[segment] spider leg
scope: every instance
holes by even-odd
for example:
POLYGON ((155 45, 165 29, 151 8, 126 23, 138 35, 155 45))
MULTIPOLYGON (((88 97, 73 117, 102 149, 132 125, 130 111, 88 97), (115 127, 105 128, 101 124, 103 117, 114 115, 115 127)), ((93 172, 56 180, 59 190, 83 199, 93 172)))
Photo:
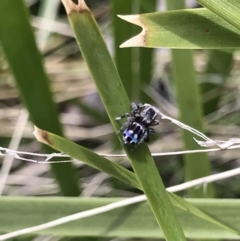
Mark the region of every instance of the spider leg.
POLYGON ((145 107, 142 103, 138 103, 137 106, 138 110, 139 109, 145 108, 145 107))
POLYGON ((132 116, 128 113, 126 113, 121 116, 115 118, 116 120, 120 120, 124 118, 132 116))
POLYGON ((152 120, 154 121, 150 124, 148 125, 150 126, 154 126, 159 125, 159 121, 157 120, 152 120))
POLYGON ((144 136, 144 140, 142 140, 148 143, 149 142, 149 138, 151 133, 155 133, 156 131, 156 130, 152 128, 148 128, 146 131, 145 135, 144 136))
POLYGON ((119 132, 124 130, 125 129, 126 129, 129 124, 128 120, 127 122, 124 123, 116 133, 118 134, 119 132))
POLYGON ((149 134, 151 133, 155 133, 156 131, 156 130, 152 128, 148 128, 149 134))
POLYGON ((133 123, 134 118, 129 115, 129 117, 127 117, 127 121, 126 122, 122 124, 121 128, 117 131, 117 135, 120 131, 124 131, 124 129, 126 129, 130 124, 131 126, 132 121, 133 123))
POLYGON ((138 140, 137 146, 144 142, 144 141, 148 142, 149 140, 149 133, 148 128, 146 131, 139 141, 138 140))

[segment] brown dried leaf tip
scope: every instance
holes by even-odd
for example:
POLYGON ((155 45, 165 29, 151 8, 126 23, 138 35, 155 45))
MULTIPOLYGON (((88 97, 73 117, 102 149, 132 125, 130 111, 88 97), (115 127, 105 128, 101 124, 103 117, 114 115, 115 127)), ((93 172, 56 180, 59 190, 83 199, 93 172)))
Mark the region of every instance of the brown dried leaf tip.
POLYGON ((142 28, 142 32, 136 36, 128 40, 121 45, 120 44, 120 48, 129 47, 145 47, 146 45, 146 40, 147 30, 146 26, 142 23, 140 16, 141 15, 118 15, 118 17, 126 21, 139 26, 142 28))
POLYGON ((51 144, 48 137, 48 132, 38 128, 39 127, 34 126, 34 130, 33 134, 38 141, 48 145, 52 145, 51 144))
POLYGON ((78 12, 80 13, 86 11, 90 11, 86 4, 84 0, 78 0, 78 4, 76 4, 71 0, 61 0, 65 8, 68 15, 72 12, 78 12))

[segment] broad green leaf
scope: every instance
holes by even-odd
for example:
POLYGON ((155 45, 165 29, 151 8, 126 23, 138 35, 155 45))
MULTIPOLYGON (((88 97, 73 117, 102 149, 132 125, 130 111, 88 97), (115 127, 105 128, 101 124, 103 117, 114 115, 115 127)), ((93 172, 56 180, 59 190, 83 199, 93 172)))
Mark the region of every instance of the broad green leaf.
MULTIPOLYGON (((151 211, 147 202, 144 202, 117 209, 80 220, 72 222, 39 232, 40 234, 44 234, 60 236, 79 236, 83 237, 89 236, 94 237, 98 236, 105 237, 140 238, 152 238, 156 239, 163 238, 163 233, 158 227, 157 223, 151 211)), ((2 197, 0 200, 0 232, 5 233, 41 224, 59 218, 79 212, 106 205, 113 202, 119 201, 122 199, 104 198, 83 198, 39 197, 2 197)), ((239 240, 239 236, 224 230, 223 229, 203 220, 197 218, 192 215, 177 208, 176 212, 186 235, 190 239, 224 239, 239 240)), ((224 200, 214 199, 187 199, 191 204, 221 219, 224 218, 225 223, 230 223, 237 227, 240 222, 240 201, 228 199, 224 200)))
POLYGON ((240 20, 239 16, 240 2, 239 0, 217 0, 219 1, 213 0, 196 0, 205 7, 213 12, 240 30, 240 20))
MULTIPOLYGON (((58 112, 51 93, 49 84, 49 80, 44 71, 41 57, 36 45, 32 28, 29 21, 28 11, 24 4, 23 0, 14 1, 2 0, 0 6, 0 42, 16 81, 21 97, 29 112, 32 122, 36 125, 40 127, 53 132, 59 135, 62 135, 62 130, 58 118, 58 112)), ((64 163, 60 165, 52 165, 52 169, 60 185, 63 194, 73 196, 79 195, 79 190, 76 175, 76 171, 70 163, 64 163)), ((46 151, 51 153, 53 150, 47 147, 46 151)))
MULTIPOLYGON (((110 161, 83 147, 63 138, 42 130, 36 128, 34 133, 38 140, 54 148, 59 151, 64 153, 93 167, 110 175, 139 189, 143 189, 142 188, 137 179, 136 175, 132 172, 115 163, 110 161)), ((190 203, 174 194, 168 193, 168 195, 173 205, 181 209, 191 213, 196 216, 219 226, 236 234, 238 231, 234 229, 228 225, 224 223, 219 219, 215 217, 212 217, 208 214, 197 208, 190 203)), ((142 161, 142 159, 139 160, 142 161)))
POLYGON ((121 45, 121 47, 158 47, 188 49, 210 49, 233 48, 240 47, 240 31, 236 28, 211 11, 203 8, 201 9, 181 10, 171 11, 160 13, 153 13, 137 15, 119 16, 121 18, 131 23, 138 25, 143 29, 141 33, 121 45))

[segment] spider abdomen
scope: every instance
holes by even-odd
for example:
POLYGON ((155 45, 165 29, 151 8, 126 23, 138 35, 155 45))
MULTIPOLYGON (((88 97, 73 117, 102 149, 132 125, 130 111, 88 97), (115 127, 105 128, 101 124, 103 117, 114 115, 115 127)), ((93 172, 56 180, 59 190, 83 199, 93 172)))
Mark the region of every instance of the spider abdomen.
POLYGON ((133 122, 132 124, 128 126, 128 128, 124 130, 123 135, 123 140, 126 145, 128 143, 133 144, 138 144, 140 140, 141 140, 144 135, 145 130, 142 125, 136 122, 133 122))

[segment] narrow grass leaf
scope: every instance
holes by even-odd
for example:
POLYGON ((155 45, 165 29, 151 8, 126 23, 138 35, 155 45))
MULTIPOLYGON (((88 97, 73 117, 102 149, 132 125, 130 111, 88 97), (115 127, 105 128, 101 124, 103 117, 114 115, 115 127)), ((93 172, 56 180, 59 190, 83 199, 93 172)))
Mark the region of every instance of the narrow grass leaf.
POLYGON ((233 61, 233 51, 227 52, 228 51, 216 50, 211 50, 207 53, 209 53, 209 60, 207 64, 206 70, 202 77, 202 81, 200 85, 201 89, 202 99, 204 114, 205 115, 211 114, 212 112, 217 111, 219 104, 219 102, 222 96, 224 90, 224 86, 226 82, 227 77, 231 69, 231 65, 233 61), (218 81, 213 81, 216 80, 218 81))
MULTIPOLYGON (((25 104, 30 114, 30 117, 34 124, 40 127, 53 132, 59 135, 62 135, 62 131, 60 123, 58 119, 58 114, 56 106, 53 100, 49 85, 49 81, 44 71, 41 58, 36 45, 32 28, 29 21, 28 11, 24 4, 24 0, 14 1, 2 0, 0 10, 0 42, 14 76, 23 101, 25 104)), ((63 194, 73 196, 79 195, 79 190, 76 175, 76 171, 70 163, 65 163, 60 165, 52 165, 52 169, 61 187, 63 194)), ((46 151, 50 153, 54 151, 46 147, 46 151)))
POLYGON ((49 132, 39 129, 36 126, 35 129, 34 134, 38 141, 48 145, 55 149, 68 155, 75 159, 80 160, 89 165, 95 168, 121 180, 131 185, 140 189, 141 188, 133 172, 131 172, 117 164, 105 158, 100 156, 93 152, 87 149, 68 140, 49 132))
MULTIPOLYGON (((162 231, 160 230, 147 202, 144 202, 124 207, 66 224, 58 226, 38 232, 38 234, 56 235, 72 237, 73 236, 84 237, 88 236, 95 237, 106 237, 139 238, 153 238, 158 239, 164 237, 162 231)), ((106 205, 123 199, 109 198, 78 198, 44 197, 2 197, 0 200, 0 232, 5 233, 37 225, 75 213, 106 205)), ((188 239, 205 239, 209 240, 216 239, 221 239, 239 240, 239 236, 229 232, 215 225, 199 219, 188 213, 176 208, 176 212, 188 239)), ((224 217, 225 222, 237 225, 240 221, 240 200, 235 200, 203 199, 201 200, 189 199, 188 202, 200 209, 204 209, 204 211, 220 218, 224 217)))
POLYGON ((215 1, 217 0, 196 0, 205 7, 210 10, 214 13, 222 18, 240 30, 240 21, 239 17, 240 1, 236 0, 226 0, 228 1, 221 0, 215 1))
POLYGON ((111 0, 112 27, 113 31, 114 47, 115 62, 117 67, 118 72, 122 80, 122 82, 127 93, 129 98, 131 98, 133 93, 133 71, 132 73, 133 67, 132 65, 133 61, 133 56, 132 49, 125 49, 123 52, 118 46, 130 36, 132 36, 133 28, 133 26, 120 20, 121 19, 117 18, 117 14, 121 13, 122 14, 127 14, 132 13, 132 5, 133 5, 132 1, 126 0, 121 1, 111 0))
POLYGON ((210 49, 233 48, 240 47, 240 30, 239 30, 211 11, 203 8, 201 9, 179 10, 160 13, 153 13, 137 15, 119 16, 123 19, 142 28, 142 32, 136 36, 122 44, 121 47, 159 47, 183 49, 210 49))
POLYGON ((175 205, 181 209, 200 217, 204 220, 206 220, 210 222, 211 223, 215 224, 220 227, 233 233, 240 234, 240 229, 232 226, 235 226, 224 221, 219 221, 216 215, 211 216, 210 214, 205 212, 193 205, 189 205, 189 204, 190 203, 176 195, 169 193, 170 197, 170 199, 175 205), (176 200, 176 204, 175 202, 176 200))
MULTIPOLYGON (((188 50, 172 50, 172 55, 173 75, 178 106, 180 111, 180 120, 190 126, 202 132, 203 131, 202 114, 200 94, 194 69, 192 53, 188 50)), ((184 158, 185 180, 190 180, 198 178, 204 176, 210 175, 210 165, 209 160, 206 153, 200 153, 193 155, 185 155, 184 158)), ((187 150, 195 149, 199 148, 197 144, 193 139, 192 133, 182 130, 184 145, 187 150)), ((208 185, 207 194, 206 196, 206 191, 202 188, 197 189, 192 187, 189 192, 190 197, 205 197, 208 195, 212 196, 212 185, 208 185)))
MULTIPOLYGON (((97 87, 101 98, 111 121, 116 131, 119 129, 119 125, 116 121, 116 117, 121 115, 129 110, 130 106, 129 100, 120 79, 115 66, 108 51, 105 43, 94 19, 84 1, 79 1, 78 5, 75 5, 71 0, 62 0, 64 4, 69 17, 69 20, 75 33, 78 44, 88 65, 90 71, 97 87)), ((160 177, 153 159, 146 145, 145 144, 136 150, 131 152, 129 147, 125 147, 125 148, 131 161, 134 170, 147 197, 154 214, 168 241, 182 240, 186 240, 180 225, 176 217, 172 206, 169 200, 165 189, 160 177)))
MULTIPOLYGON (((45 19, 46 20, 50 20, 54 21, 56 19, 57 15, 58 9, 61 3, 59 0, 55 0, 47 1, 49 0, 44 0, 40 2, 40 4, 38 16, 45 19)), ((48 39, 51 33, 50 31, 42 30, 44 29, 40 28, 37 33, 37 39, 39 46, 40 49, 45 49, 47 42, 48 39)))
MULTIPOLYGON (((150 105, 153 101, 144 91, 144 89, 150 85, 152 79, 153 73, 153 65, 154 49, 146 48, 140 48, 139 51, 139 76, 140 84, 138 87, 138 89, 140 85, 140 94, 139 99, 140 99, 142 103, 150 103, 150 105)), ((140 8, 140 13, 153 12, 157 11, 156 10, 157 1, 155 0, 147 1, 143 1, 139 0, 140 8)), ((120 14, 122 13, 117 13, 120 14)))
MULTIPOLYGON (((181 121, 194 128, 202 132, 203 131, 202 112, 202 106, 200 96, 200 92, 195 72, 193 59, 193 55, 192 50, 178 50, 172 49, 172 58, 173 76, 175 88, 177 103, 179 107, 180 117, 181 121)), ((210 175, 210 165, 209 160, 206 153, 202 153, 194 155, 184 155, 184 172, 186 181, 191 180, 205 176, 210 175)), ((208 186, 207 195, 206 194, 206 190, 202 188, 192 188, 188 190, 189 197, 212 197, 212 184, 208 186)), ((184 145, 187 150, 196 149, 198 148, 198 145, 193 141, 191 133, 184 130, 183 129, 182 134, 184 145)), ((167 1, 167 6, 169 10, 175 10, 179 8, 185 8, 185 0, 180 0, 178 1, 167 1)))
MULTIPOLYGON (((56 135, 36 128, 34 133, 37 139, 45 144, 49 145, 55 149, 68 155, 75 159, 80 160, 85 163, 118 179, 124 182, 141 190, 142 188, 137 179, 136 175, 132 172, 113 162, 105 158, 100 156, 93 152, 83 147, 61 137, 56 135)), ((222 222, 220 218, 210 216, 206 213, 196 207, 192 204, 174 194, 168 193, 169 198, 173 205, 183 210, 191 213, 196 216, 219 226, 236 234, 238 231, 230 226, 222 222)))

